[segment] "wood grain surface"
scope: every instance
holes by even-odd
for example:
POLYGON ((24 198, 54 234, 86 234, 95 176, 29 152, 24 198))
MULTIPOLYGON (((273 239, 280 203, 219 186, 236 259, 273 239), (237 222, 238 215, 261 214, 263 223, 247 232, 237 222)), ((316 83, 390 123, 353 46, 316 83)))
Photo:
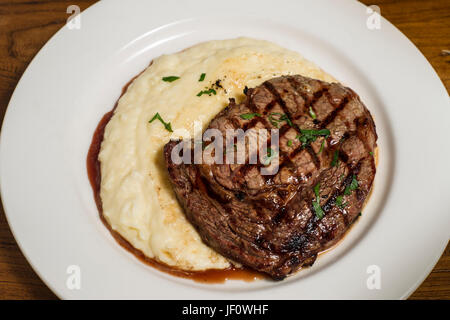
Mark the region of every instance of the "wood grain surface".
MULTIPOLYGON (((0 113, 2 121, 10 98, 19 79, 34 56, 56 31, 62 27, 69 16, 66 12, 67 7, 72 4, 76 4, 83 10, 91 5, 96 1, 6 0, 0 0, 0 113)), ((368 1, 364 0, 365 5, 376 5, 380 7, 382 15, 402 31, 421 51, 430 62, 441 78, 449 92, 450 86, 450 55, 442 54, 442 50, 450 50, 450 0, 406 0, 400 1, 388 0, 368 1)), ((32 269, 22 254, 9 228, 2 208, 0 208, 0 299, 56 299, 55 295, 49 290, 32 269)), ((433 270, 428 277, 410 298, 415 299, 450 299, 450 245, 446 250, 433 270)))

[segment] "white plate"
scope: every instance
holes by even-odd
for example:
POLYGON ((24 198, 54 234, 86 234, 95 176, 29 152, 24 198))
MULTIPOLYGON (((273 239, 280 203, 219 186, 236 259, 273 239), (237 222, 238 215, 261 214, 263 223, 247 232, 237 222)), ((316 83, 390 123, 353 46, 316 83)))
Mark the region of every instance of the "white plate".
POLYGON ((356 1, 271 1, 263 0, 194 1, 117 1, 100 1, 81 14, 81 29, 70 30, 65 27, 52 38, 31 63, 14 92, 2 128, 0 156, 0 172, 3 203, 12 230, 23 252, 41 278, 60 298, 209 298, 237 299, 372 298, 405 298, 415 290, 434 266, 449 238, 450 196, 449 98, 445 89, 428 62, 406 38, 386 20, 381 20, 381 30, 369 30, 366 25, 368 14, 365 7, 356 1), (154 58, 162 54, 175 52, 205 40, 230 38, 246 36, 269 40, 299 52, 357 91, 374 116, 379 134, 380 159, 373 194, 359 221, 337 248, 321 256, 313 267, 283 282, 259 281, 253 282, 229 281, 225 284, 205 285, 167 275, 143 264, 117 244, 100 221, 86 173, 86 155, 94 129, 103 114, 111 109, 125 84, 154 58), (73 264, 81 269, 81 290, 71 290, 66 286, 67 268, 73 264), (381 274, 381 288, 369 290, 367 282, 374 264, 381 274))

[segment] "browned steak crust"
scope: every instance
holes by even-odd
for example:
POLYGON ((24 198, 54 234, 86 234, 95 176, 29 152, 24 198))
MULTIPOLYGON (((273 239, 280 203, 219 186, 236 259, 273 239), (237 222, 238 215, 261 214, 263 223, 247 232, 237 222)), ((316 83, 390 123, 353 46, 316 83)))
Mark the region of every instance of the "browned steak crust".
POLYGON ((260 168, 264 164, 175 164, 171 159, 171 151, 179 141, 172 141, 166 144, 164 150, 166 164, 175 193, 188 219, 200 234, 204 242, 221 254, 246 266, 268 274, 275 279, 282 279, 299 268, 314 263, 317 254, 337 242, 358 216, 371 189, 376 169, 373 154, 376 145, 377 135, 372 117, 355 92, 337 83, 328 83, 298 75, 274 78, 246 92, 246 99, 239 105, 233 101, 211 121, 209 128, 219 129, 224 135, 227 128, 280 128, 279 151, 279 171, 273 175, 261 175, 260 168), (318 136, 314 142, 301 142, 302 130, 317 130, 328 129, 330 134, 326 136, 318 136), (313 204, 317 199, 314 189, 317 185, 323 217, 313 204), (286 115, 289 120, 273 122, 269 116, 286 115), (250 119, 243 119, 240 115, 250 113, 259 114, 250 119))

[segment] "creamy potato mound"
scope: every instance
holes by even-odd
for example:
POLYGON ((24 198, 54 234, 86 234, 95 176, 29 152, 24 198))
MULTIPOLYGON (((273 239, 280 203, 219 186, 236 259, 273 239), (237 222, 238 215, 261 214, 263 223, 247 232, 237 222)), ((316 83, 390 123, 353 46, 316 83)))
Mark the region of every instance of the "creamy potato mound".
POLYGON ((145 255, 168 265, 188 270, 220 269, 230 267, 230 262, 203 243, 195 230, 186 219, 174 195, 167 175, 162 152, 164 145, 171 139, 187 133, 193 135, 194 121, 201 121, 203 130, 212 118, 228 104, 229 98, 236 98, 237 102, 244 98, 243 89, 257 86, 266 80, 277 76, 298 74, 326 81, 336 81, 312 62, 306 60, 300 55, 269 42, 247 38, 235 39, 205 42, 178 53, 160 56, 131 84, 126 92, 120 99, 113 116, 107 126, 99 155, 102 177, 100 194, 102 199, 104 216, 111 227, 145 255), (168 132, 160 121, 149 122, 157 112, 166 122, 170 122, 174 133, 168 132), (196 96, 200 92, 213 88, 217 94, 196 96), (172 82, 161 80, 169 76, 176 76, 180 78, 172 82), (199 81, 203 72, 205 76, 204 81, 199 81), (223 88, 216 86, 217 79, 223 88))

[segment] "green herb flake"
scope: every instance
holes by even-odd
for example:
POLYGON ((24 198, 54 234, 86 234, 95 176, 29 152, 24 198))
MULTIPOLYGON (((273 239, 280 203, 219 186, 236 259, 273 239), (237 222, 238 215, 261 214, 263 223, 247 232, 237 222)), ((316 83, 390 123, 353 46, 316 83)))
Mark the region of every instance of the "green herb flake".
POLYGON ((268 118, 271 124, 277 128, 279 128, 279 121, 273 118, 272 115, 269 115, 269 118, 268 118))
POLYGON ((321 144, 320 148, 317 154, 318 155, 320 155, 322 153, 324 146, 324 142, 325 144, 326 139, 324 139, 321 144))
POLYGON ((338 207, 340 207, 342 204, 343 200, 343 196, 341 195, 340 195, 336 197, 336 202, 335 202, 338 207))
POLYGON ((302 146, 304 147, 315 141, 319 136, 323 136, 326 140, 329 136, 331 132, 327 129, 323 129, 319 130, 310 129, 306 130, 300 129, 300 134, 298 134, 296 138, 301 142, 302 142, 302 146))
POLYGON ((273 149, 269 148, 267 150, 267 154, 265 158, 262 163, 266 166, 270 164, 275 157, 277 156, 277 152, 272 150, 273 149))
POLYGON ((163 77, 162 80, 166 82, 172 82, 179 79, 181 77, 175 76, 166 76, 168 77, 163 77))
POLYGON ((337 166, 337 165, 339 161, 339 150, 335 150, 334 155, 333 153, 333 158, 331 163, 331 167, 333 167, 337 166))
POLYGON ((293 127, 293 123, 292 122, 286 114, 283 114, 280 119, 282 121, 286 121, 289 126, 293 127))
POLYGON ((151 123, 155 120, 159 120, 164 126, 167 131, 172 132, 173 132, 172 127, 171 129, 171 124, 170 122, 166 123, 162 118, 159 113, 156 113, 150 121, 149 119, 149 123, 151 123))
POLYGON ((320 205, 320 183, 318 183, 314 188, 314 192, 316 197, 315 201, 312 202, 313 206, 316 216, 318 219, 322 219, 325 214, 323 210, 320 205))
POLYGON ((292 140, 288 140, 287 142, 287 146, 291 147, 293 143, 292 140))
POLYGON ((374 154, 372 151, 368 153, 371 155, 372 157, 374 154))
POLYGON ((340 195, 336 197, 336 206, 342 209, 346 207, 349 204, 347 203, 343 203, 343 195, 340 195))
POLYGON ((317 120, 317 117, 315 113, 312 108, 313 107, 309 107, 309 114, 311 117, 311 118, 315 120, 316 118, 317 120))
POLYGON ((243 90, 244 95, 247 95, 247 93, 249 89, 246 85, 243 90))
POLYGON ((286 114, 275 112, 276 113, 271 113, 268 118, 271 124, 277 128, 279 128, 279 124, 284 121, 290 126, 292 127, 294 126, 292 122, 286 114), (278 118, 272 117, 274 116, 278 116, 278 118))
POLYGON ((347 186, 344 191, 344 195, 350 195, 352 191, 356 190, 359 187, 358 182, 355 175, 352 176, 352 180, 350 184, 350 185, 347 186))
POLYGON ((248 113, 244 114, 241 114, 240 117, 245 120, 250 120, 254 118, 256 116, 261 117, 261 114, 257 113, 248 113))
POLYGON ((211 88, 212 89, 200 91, 197 95, 199 97, 203 95, 203 94, 207 94, 209 96, 213 95, 211 94, 215 95, 217 94, 216 90, 215 90, 211 88))
POLYGON ((206 74, 204 73, 202 73, 198 81, 199 82, 205 81, 204 80, 206 76, 206 74))
MULTIPOLYGON (((349 204, 347 203, 343 203, 343 198, 345 194, 346 196, 350 195, 352 191, 356 190, 358 187, 358 182, 355 175, 352 175, 352 180, 350 184, 345 188, 343 195, 340 195, 336 197, 335 203, 338 208, 343 209, 349 204)), ((341 181, 342 179, 344 175, 341 175, 341 181)))

